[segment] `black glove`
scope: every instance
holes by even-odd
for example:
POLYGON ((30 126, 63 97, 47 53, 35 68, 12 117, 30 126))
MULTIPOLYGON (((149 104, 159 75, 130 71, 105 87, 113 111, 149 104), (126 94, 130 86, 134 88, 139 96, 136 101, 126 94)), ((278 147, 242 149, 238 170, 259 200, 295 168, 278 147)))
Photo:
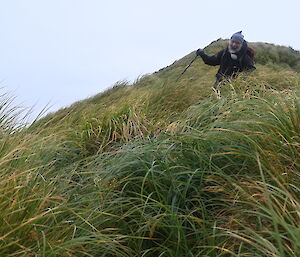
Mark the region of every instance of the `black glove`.
POLYGON ((202 57, 204 55, 204 51, 202 49, 198 49, 196 52, 196 55, 202 57))

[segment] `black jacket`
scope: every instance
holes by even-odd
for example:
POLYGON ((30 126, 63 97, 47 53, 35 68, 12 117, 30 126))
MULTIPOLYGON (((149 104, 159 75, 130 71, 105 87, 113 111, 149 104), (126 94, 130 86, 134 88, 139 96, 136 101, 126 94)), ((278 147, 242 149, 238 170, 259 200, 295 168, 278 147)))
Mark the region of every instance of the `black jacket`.
POLYGON ((246 41, 244 41, 241 49, 237 54, 237 60, 233 60, 230 53, 228 49, 228 47, 222 50, 216 54, 212 56, 209 56, 204 53, 203 52, 201 56, 204 62, 209 65, 214 66, 220 65, 220 67, 216 75, 217 79, 217 81, 221 81, 225 78, 231 77, 235 77, 241 72, 250 72, 256 69, 254 65, 254 63, 252 59, 247 53, 248 49, 248 45, 246 41))

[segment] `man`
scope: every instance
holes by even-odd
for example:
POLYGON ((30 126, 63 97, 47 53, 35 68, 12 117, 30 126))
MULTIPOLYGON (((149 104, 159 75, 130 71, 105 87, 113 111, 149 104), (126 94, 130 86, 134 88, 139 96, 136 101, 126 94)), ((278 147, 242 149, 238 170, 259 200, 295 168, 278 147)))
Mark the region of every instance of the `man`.
POLYGON ((219 90, 221 84, 224 79, 236 78, 239 73, 244 72, 248 73, 256 69, 254 65, 253 56, 254 54, 252 49, 248 47, 248 43, 244 40, 244 36, 242 34, 242 30, 232 35, 231 39, 230 39, 228 47, 222 50, 216 54, 212 56, 207 56, 201 48, 197 50, 196 54, 202 58, 205 63, 209 65, 214 66, 221 65, 216 75, 216 82, 213 89, 219 90))

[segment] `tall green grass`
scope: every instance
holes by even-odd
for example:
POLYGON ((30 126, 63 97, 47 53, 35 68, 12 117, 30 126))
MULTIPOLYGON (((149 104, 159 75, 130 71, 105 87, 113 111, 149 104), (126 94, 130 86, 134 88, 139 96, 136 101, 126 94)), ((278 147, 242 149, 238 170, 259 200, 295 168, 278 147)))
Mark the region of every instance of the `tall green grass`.
POLYGON ((225 99, 216 103, 205 103, 188 110, 187 119, 178 125, 172 137, 167 136, 147 143, 129 145, 106 158, 102 157, 92 163, 93 170, 108 180, 118 180, 117 202, 126 201, 116 212, 126 220, 123 229, 135 237, 128 241, 137 252, 137 256, 153 256, 159 254, 163 256, 299 256, 299 249, 299 182, 299 100, 294 96, 284 96, 262 90, 264 97, 239 95, 225 99))
POLYGON ((0 124, 1 128, 0 145, 0 256, 165 256, 169 257, 232 256, 270 256, 287 257, 300 255, 300 157, 300 125, 299 74, 292 69, 270 63, 249 76, 230 81, 222 86, 220 98, 211 91, 210 86, 213 81, 214 69, 210 70, 198 60, 177 84, 176 79, 193 55, 190 55, 158 73, 139 78, 133 85, 122 81, 104 93, 77 103, 37 121, 28 127, 19 108, 10 107, 11 100, 5 94, 0 102, 0 124))

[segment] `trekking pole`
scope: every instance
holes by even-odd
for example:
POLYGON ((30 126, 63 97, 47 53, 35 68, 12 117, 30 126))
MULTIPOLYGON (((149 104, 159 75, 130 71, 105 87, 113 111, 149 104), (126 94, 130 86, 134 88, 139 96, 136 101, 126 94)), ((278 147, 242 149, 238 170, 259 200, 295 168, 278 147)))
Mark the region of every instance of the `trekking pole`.
POLYGON ((186 71, 187 71, 197 58, 198 56, 197 54, 192 61, 190 63, 179 76, 176 80, 177 83, 178 81, 186 71))

